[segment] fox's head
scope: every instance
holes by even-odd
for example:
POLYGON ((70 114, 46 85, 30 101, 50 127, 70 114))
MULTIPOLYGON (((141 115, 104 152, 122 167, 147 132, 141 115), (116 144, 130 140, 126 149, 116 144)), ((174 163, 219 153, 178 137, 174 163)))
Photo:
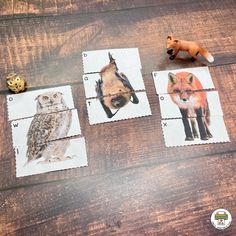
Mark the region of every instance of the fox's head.
POLYGON ((168 75, 169 79, 168 84, 168 92, 170 95, 172 99, 179 107, 186 108, 186 106, 192 105, 196 104, 198 99, 197 94, 197 90, 202 90, 203 88, 200 82, 192 73, 185 72, 181 72, 176 74, 170 73, 168 75))
POLYGON ((176 39, 172 36, 168 36, 167 39, 166 45, 167 53, 171 55, 173 54, 175 49, 177 49, 179 44, 179 40, 176 39))

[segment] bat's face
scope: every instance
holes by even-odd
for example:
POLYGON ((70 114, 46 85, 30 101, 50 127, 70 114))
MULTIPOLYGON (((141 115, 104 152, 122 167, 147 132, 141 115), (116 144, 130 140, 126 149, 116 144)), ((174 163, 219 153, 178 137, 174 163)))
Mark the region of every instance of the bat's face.
POLYGON ((124 106, 129 102, 131 97, 130 93, 125 93, 127 94, 119 94, 111 96, 105 97, 104 98, 104 104, 111 109, 118 109, 124 106))
POLYGON ((39 106, 42 108, 58 105, 62 103, 63 101, 63 97, 62 93, 58 92, 47 92, 45 93, 44 93, 40 95, 36 98, 37 101, 39 106))

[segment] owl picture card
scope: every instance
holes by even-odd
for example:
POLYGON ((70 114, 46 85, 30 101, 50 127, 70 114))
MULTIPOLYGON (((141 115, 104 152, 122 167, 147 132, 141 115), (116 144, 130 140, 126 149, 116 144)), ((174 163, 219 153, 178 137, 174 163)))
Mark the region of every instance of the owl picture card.
POLYGON ((30 91, 23 93, 17 94, 7 95, 8 117, 9 120, 14 120, 24 118, 31 117, 37 114, 48 113, 60 111, 74 108, 74 104, 72 95, 71 86, 63 86, 59 87, 55 87, 30 91))
POLYGON ((16 177, 20 177, 53 171, 85 166, 87 166, 87 160, 85 140, 82 136, 78 114, 78 110, 74 108, 74 104, 72 95, 71 86, 63 86, 57 87, 36 90, 20 94, 10 95, 7 96, 8 114, 9 121, 11 125, 13 148, 15 150, 16 166, 16 177))
POLYGON ((26 146, 15 147, 16 165, 16 177, 21 177, 38 174, 54 171, 63 170, 72 168, 83 167, 88 166, 85 140, 83 137, 64 139, 49 142, 45 145, 35 147, 35 150, 39 150, 41 152, 38 158, 34 157, 32 153, 34 151, 26 146))
POLYGON ((77 109, 70 110, 62 111, 55 113, 49 113, 43 114, 28 118, 17 120, 11 121, 13 147, 20 146, 25 146, 30 142, 30 138, 34 138, 32 136, 38 132, 36 138, 33 142, 38 144, 36 145, 41 145, 47 142, 59 139, 71 137, 77 135, 81 135, 81 129, 77 109), (64 123, 61 123, 60 119, 64 119, 68 116, 71 121, 69 127, 68 132, 64 132, 65 127, 64 123), (49 128, 55 125, 56 126, 52 129, 49 128), (40 135, 40 132, 43 132, 43 135, 40 135), (62 126, 60 129, 60 125, 62 126), (34 134, 31 133, 34 132, 34 134), (48 137, 47 134, 45 134, 48 133, 48 137))

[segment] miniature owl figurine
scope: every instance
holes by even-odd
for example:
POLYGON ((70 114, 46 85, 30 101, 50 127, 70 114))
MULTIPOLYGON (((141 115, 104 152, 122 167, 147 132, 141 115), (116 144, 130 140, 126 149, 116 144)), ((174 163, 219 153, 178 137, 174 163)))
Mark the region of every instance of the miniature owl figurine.
POLYGON ((26 82, 23 77, 14 73, 10 73, 6 78, 6 82, 8 89, 12 92, 17 93, 25 91, 27 89, 27 85, 26 82))
POLYGON ((42 163, 46 163, 65 160, 71 157, 64 157, 69 144, 69 140, 52 141, 54 140, 66 137, 70 128, 72 120, 72 113, 67 106, 63 98, 63 94, 59 92, 47 92, 40 95, 35 99, 37 103, 37 111, 32 121, 27 134, 27 156, 28 162, 44 157, 44 161, 39 162, 42 163))

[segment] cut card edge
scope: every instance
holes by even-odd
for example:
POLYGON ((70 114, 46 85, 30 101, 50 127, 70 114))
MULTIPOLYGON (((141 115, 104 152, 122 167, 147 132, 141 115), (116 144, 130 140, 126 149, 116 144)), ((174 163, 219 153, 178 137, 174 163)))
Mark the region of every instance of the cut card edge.
MULTIPOLYGON (((70 85, 61 85, 63 86, 48 87, 40 89, 36 89, 31 91, 25 92, 24 93, 28 93, 40 90, 44 90, 52 88, 54 89, 55 88, 61 88, 66 87, 70 88, 70 91, 72 99, 72 103, 73 107, 68 109, 62 110, 63 111, 76 109, 79 110, 78 108, 75 108, 74 98, 73 95, 72 86, 70 85)), ((18 93, 20 94, 7 94, 6 97, 7 114, 7 118, 9 122, 23 119, 31 118, 35 116, 35 115, 23 117, 20 118, 10 119, 9 110, 9 106, 8 102, 9 103, 7 98, 9 97, 7 96, 12 96, 24 94, 22 93, 18 93)), ((50 112, 53 113, 55 112, 50 112)))
MULTIPOLYGON (((100 73, 100 71, 93 71, 85 72, 85 67, 84 58, 83 54, 85 54, 89 52, 96 51, 104 51, 108 50, 106 51, 115 50, 123 50, 132 49, 137 51, 139 62, 140 65, 136 66, 137 67, 136 69, 142 70, 142 66, 139 50, 139 48, 135 47, 136 48, 132 47, 130 48, 114 48, 106 49, 108 48, 104 49, 98 49, 87 51, 82 51, 81 56, 82 54, 82 62, 83 70, 83 74, 91 74, 100 73)), ((136 67, 131 67, 134 68, 136 67)))
POLYGON ((88 160, 86 165, 85 165, 74 167, 67 168, 65 169, 51 170, 46 172, 38 173, 26 175, 17 175, 17 169, 16 172, 16 178, 21 178, 35 176, 46 174, 53 172, 66 171, 73 169, 88 167, 89 166, 88 164, 88 160))
MULTIPOLYGON (((84 144, 85 151, 86 163, 87 164, 75 167, 72 167, 64 169, 53 170, 45 172, 33 174, 25 175, 18 175, 19 170, 17 170, 16 156, 17 154, 16 155, 16 151, 13 147, 15 156, 14 158, 15 162, 15 167, 14 169, 16 178, 22 178, 32 176, 40 175, 58 171, 65 171, 78 168, 82 168, 87 167, 89 166, 88 157, 87 148, 87 144, 86 140, 84 136, 80 137, 77 138, 83 140, 84 144)), ((77 139, 75 138, 71 138, 70 136, 70 139, 77 139)))

